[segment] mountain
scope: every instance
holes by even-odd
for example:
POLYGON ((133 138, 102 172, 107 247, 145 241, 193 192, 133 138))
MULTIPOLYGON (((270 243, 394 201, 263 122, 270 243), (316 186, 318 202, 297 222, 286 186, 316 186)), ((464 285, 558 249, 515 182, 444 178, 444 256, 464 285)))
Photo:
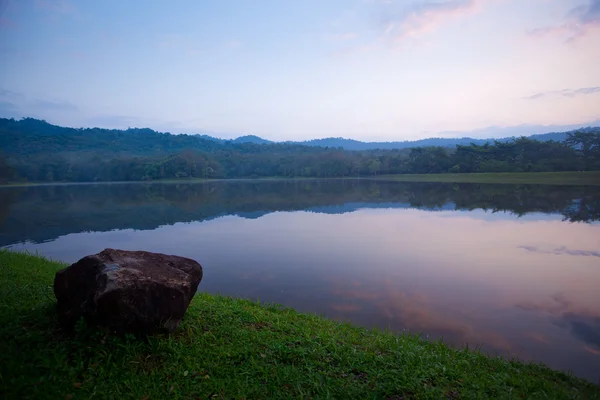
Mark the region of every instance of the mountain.
MULTIPOLYGON (((53 125, 41 120, 26 118, 19 120, 0 118, 0 148, 6 153, 19 153, 23 154, 36 153, 40 151, 88 151, 106 149, 111 152, 125 154, 147 154, 170 153, 187 149, 197 149, 205 151, 230 150, 238 146, 276 145, 296 148, 300 146, 339 148, 355 151, 380 149, 385 150, 433 146, 453 148, 457 145, 468 145, 472 143, 479 145, 495 141, 504 142, 511 141, 515 136, 493 139, 478 139, 470 137, 454 138, 431 138, 409 141, 375 142, 367 142, 343 138, 328 138, 299 141, 273 142, 255 135, 245 135, 231 140, 223 139, 204 134, 200 135, 160 133, 148 128, 132 128, 124 130, 93 128, 70 128, 53 125)), ((531 140, 564 142, 569 132, 551 132, 530 135, 531 140)), ((593 130, 589 126, 582 130, 593 130)))
POLYGON ((173 135, 159 132, 146 128, 141 129, 135 128, 123 130, 92 128, 74 128, 62 127, 50 124, 45 121, 31 118, 26 118, 19 120, 0 118, 0 148, 4 154, 24 156, 44 153, 49 155, 58 153, 85 154, 92 152, 113 156, 118 155, 145 155, 168 154, 189 149, 200 149, 206 151, 214 151, 227 147, 231 147, 232 143, 219 141, 215 138, 197 135, 173 135))
POLYGON ((416 147, 436 146, 449 147, 454 147, 459 144, 463 145, 467 145, 471 143, 483 144, 489 141, 489 139, 457 138, 431 138, 412 141, 378 142, 364 142, 351 139, 339 138, 327 138, 323 139, 316 139, 298 143, 310 146, 329 147, 340 147, 346 150, 351 150, 358 151, 362 150, 383 149, 387 150, 392 149, 400 149, 416 147))
POLYGON ((245 143, 264 144, 269 144, 274 143, 274 142, 264 139, 254 135, 244 135, 246 136, 241 136, 233 140, 234 143, 245 143))
MULTIPOLYGON (((438 146, 447 147, 454 147, 457 145, 468 145, 472 143, 480 145, 496 140, 500 142, 511 141, 515 137, 507 137, 496 139, 479 139, 467 137, 461 138, 430 138, 411 141, 379 142, 363 142, 351 139, 339 138, 316 139, 298 143, 311 146, 332 147, 341 147, 347 150, 354 150, 358 151, 362 150, 383 149, 398 149, 418 147, 438 146)), ((532 139, 542 141, 547 141, 551 140, 558 141, 565 141, 568 132, 558 132, 554 133, 548 133, 528 136, 532 139)))
POLYGON ((439 136, 448 138, 457 137, 497 138, 502 138, 528 136, 533 136, 547 133, 548 132, 564 132, 578 130, 585 126, 600 126, 600 119, 585 124, 547 125, 524 124, 512 126, 493 126, 467 131, 450 131, 440 132, 439 136))
MULTIPOLYGON (((380 149, 384 150, 412 148, 416 147, 439 146, 452 148, 458 145, 468 145, 472 143, 479 145, 494 141, 505 142, 510 141, 517 136, 514 136, 495 139, 479 139, 470 137, 454 138, 430 138, 411 141, 375 142, 364 142, 352 139, 341 138, 326 138, 295 142, 287 142, 285 143, 297 144, 316 147, 329 147, 355 151, 380 149)), ((529 135, 528 137, 534 140, 543 141, 549 141, 551 140, 561 142, 565 140, 568 133, 573 131, 567 131, 563 132, 554 132, 529 135)), ((250 136, 243 136, 233 140, 236 143, 250 143, 261 144, 276 143, 251 134, 250 136)), ((592 127, 585 127, 578 130, 592 130, 592 127)))

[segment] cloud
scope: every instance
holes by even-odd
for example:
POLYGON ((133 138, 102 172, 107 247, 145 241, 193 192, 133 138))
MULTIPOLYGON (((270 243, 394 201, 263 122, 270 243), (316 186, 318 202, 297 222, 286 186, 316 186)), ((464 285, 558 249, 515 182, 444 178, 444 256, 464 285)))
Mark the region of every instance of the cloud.
POLYGON ((559 326, 568 328, 575 337, 589 345, 592 348, 600 349, 600 316, 589 316, 566 312, 562 316, 556 323, 559 326))
POLYGON ((0 97, 7 98, 18 98, 22 97, 22 94, 6 89, 0 89, 0 97))
POLYGON ((0 116, 6 117, 8 116, 12 117, 16 116, 19 112, 20 108, 17 104, 7 101, 0 100, 0 116))
POLYGON ((525 336, 537 342, 545 344, 550 344, 550 340, 544 335, 540 333, 536 332, 529 332, 525 334, 525 336))
POLYGON ((144 128, 149 128, 161 132, 165 132, 180 133, 182 129, 190 133, 197 133, 198 130, 182 128, 182 121, 167 120, 163 120, 156 118, 146 118, 115 114, 105 114, 87 117, 82 120, 84 126, 91 126, 110 129, 144 128), (177 132, 172 131, 177 128, 177 132))
POLYGON ((395 331, 409 330, 414 333, 420 333, 437 338, 443 337, 445 341, 461 346, 465 344, 485 344, 487 349, 500 352, 510 351, 513 347, 507 338, 498 333, 488 329, 483 325, 475 327, 466 315, 461 313, 452 315, 440 309, 435 300, 421 293, 410 293, 399 288, 394 280, 380 277, 368 282, 355 282, 350 278, 335 277, 332 281, 332 293, 337 302, 329 306, 332 317, 341 320, 351 319, 353 314, 360 313, 369 316, 370 324, 388 328, 395 331))
POLYGON ((398 41, 410 38, 414 38, 436 30, 449 19, 455 18, 459 18, 472 13, 478 9, 484 0, 441 0, 435 1, 433 0, 406 5, 406 1, 395 0, 397 1, 390 0, 386 1, 378 1, 381 7, 382 17, 380 17, 380 25, 384 35, 398 41))
POLYGON ((79 107, 74 104, 64 100, 60 100, 56 99, 50 100, 38 98, 32 98, 22 93, 16 92, 8 89, 0 88, 0 109, 4 115, 9 114, 15 117, 28 116, 33 117, 46 118, 59 112, 75 112, 79 111, 79 107))
POLYGON ((569 249, 564 246, 549 250, 540 249, 535 246, 519 246, 519 248, 523 249, 530 252, 534 252, 543 254, 566 255, 592 257, 600 257, 600 252, 598 251, 579 250, 575 249, 569 249))
POLYGON ((600 0, 587 0, 586 4, 571 9, 562 23, 552 26, 538 28, 528 31, 530 35, 536 37, 564 37, 566 42, 571 42, 588 34, 592 29, 600 28, 600 0))
POLYGON ((35 99, 32 104, 32 106, 39 110, 63 111, 77 111, 78 107, 70 102, 64 101, 52 101, 40 99, 35 99))
POLYGON ((541 303, 525 302, 516 304, 517 308, 527 311, 549 314, 553 320, 554 325, 569 330, 573 336, 582 341, 592 350, 596 351, 600 351, 600 314, 584 308, 579 308, 563 294, 558 293, 550 297, 551 302, 541 303))
POLYGON ((600 350, 597 350, 587 346, 584 346, 584 350, 585 350, 595 355, 600 356, 600 350))
POLYGON ((134 117, 130 116, 120 115, 99 115, 101 116, 90 117, 86 122, 92 126, 96 126, 110 128, 121 128, 132 127, 145 126, 144 122, 139 118, 134 117))
POLYGON ((554 96, 567 97, 571 98, 576 96, 592 94, 596 93, 600 93, 600 86, 595 87, 589 87, 577 89, 567 89, 539 92, 529 96, 524 97, 524 99, 533 100, 554 96))
POLYGON ((20 107, 18 103, 23 98, 22 94, 6 89, 0 88, 0 115, 4 117, 16 117, 20 116, 20 107))
POLYGON ((589 0, 589 3, 586 5, 580 6, 573 9, 570 14, 579 19, 580 22, 585 23, 591 23, 596 24, 600 22, 600 0, 589 0))
POLYGON ((355 55, 371 51, 377 48, 384 42, 393 47, 401 45, 435 31, 452 20, 456 20, 479 11, 483 4, 493 0, 364 0, 367 4, 366 9, 361 10, 361 15, 370 14, 373 25, 370 33, 358 35, 354 32, 356 24, 345 30, 339 21, 335 21, 335 28, 341 30, 341 32, 328 35, 326 39, 334 42, 343 43, 343 48, 335 51, 334 56, 342 56, 355 55))

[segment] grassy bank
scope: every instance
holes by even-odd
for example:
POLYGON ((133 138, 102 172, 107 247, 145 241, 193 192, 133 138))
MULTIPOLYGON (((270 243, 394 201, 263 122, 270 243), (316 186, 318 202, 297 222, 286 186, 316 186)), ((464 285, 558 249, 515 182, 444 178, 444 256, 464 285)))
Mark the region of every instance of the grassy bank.
POLYGON ((76 333, 69 337, 56 326, 52 285, 54 273, 64 265, 32 256, 0 250, 0 398, 75 399, 103 398, 126 399, 203 398, 227 399, 282 398, 400 399, 423 398, 440 399, 495 398, 600 398, 600 387, 542 366, 487 357, 477 352, 453 349, 441 343, 427 343, 415 336, 400 336, 367 330, 309 315, 243 300, 200 294, 195 297, 179 330, 174 335, 153 337, 143 340, 132 337, 116 337, 78 325, 76 333))
POLYGON ((561 185, 600 185, 600 171, 590 171, 586 172, 531 172, 509 173, 468 173, 446 174, 413 174, 391 175, 378 176, 376 179, 381 180, 388 180, 402 182, 435 182, 458 183, 491 183, 514 184, 538 184, 561 185))

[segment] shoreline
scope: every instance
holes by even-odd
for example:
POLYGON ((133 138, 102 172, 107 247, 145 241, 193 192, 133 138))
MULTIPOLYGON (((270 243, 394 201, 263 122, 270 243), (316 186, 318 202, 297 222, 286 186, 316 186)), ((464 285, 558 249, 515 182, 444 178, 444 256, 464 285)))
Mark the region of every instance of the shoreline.
POLYGON ((78 324, 73 335, 65 335, 57 327, 52 286, 54 273, 66 265, 37 256, 0 249, 0 295, 4 303, 0 308, 0 394, 4 398, 87 398, 91 396, 127 398, 275 398, 322 397, 345 398, 496 398, 505 396, 531 398, 600 398, 600 386, 543 365, 487 356, 477 348, 456 349, 441 342, 429 342, 413 334, 401 334, 367 329, 278 306, 229 297, 199 293, 195 296, 180 327, 173 334, 153 336, 143 340, 130 336, 119 337, 78 324))
POLYGON ((581 171, 579 172, 540 172, 492 173, 458 173, 436 174, 405 174, 370 176, 349 177, 294 177, 290 178, 282 177, 233 178, 206 179, 202 178, 192 179, 170 179, 139 181, 109 181, 87 182, 20 182, 1 184, 0 188, 48 186, 67 186, 101 184, 188 184, 218 182, 251 182, 274 181, 303 181, 326 180, 348 180, 410 182, 435 183, 521 184, 538 185, 561 185, 600 186, 600 171, 581 171))
POLYGON ((600 171, 582 171, 580 172, 529 172, 507 173, 478 173, 436 174, 416 174, 394 175, 383 175, 376 178, 379 180, 403 182, 474 183, 523 184, 552 185, 567 185, 600 186, 600 171))

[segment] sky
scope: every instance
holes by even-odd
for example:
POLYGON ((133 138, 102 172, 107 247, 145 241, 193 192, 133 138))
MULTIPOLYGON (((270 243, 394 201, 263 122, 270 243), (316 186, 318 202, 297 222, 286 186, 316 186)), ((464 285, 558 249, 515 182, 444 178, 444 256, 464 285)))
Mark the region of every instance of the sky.
POLYGON ((251 133, 272 140, 300 140, 329 137, 390 141, 469 133, 474 137, 501 136, 503 127, 522 126, 533 133, 600 123, 600 0, 252 0, 129 0, 0 0, 0 117, 36 117, 62 126, 115 128, 144 127, 175 133, 206 133, 225 138, 251 133))

